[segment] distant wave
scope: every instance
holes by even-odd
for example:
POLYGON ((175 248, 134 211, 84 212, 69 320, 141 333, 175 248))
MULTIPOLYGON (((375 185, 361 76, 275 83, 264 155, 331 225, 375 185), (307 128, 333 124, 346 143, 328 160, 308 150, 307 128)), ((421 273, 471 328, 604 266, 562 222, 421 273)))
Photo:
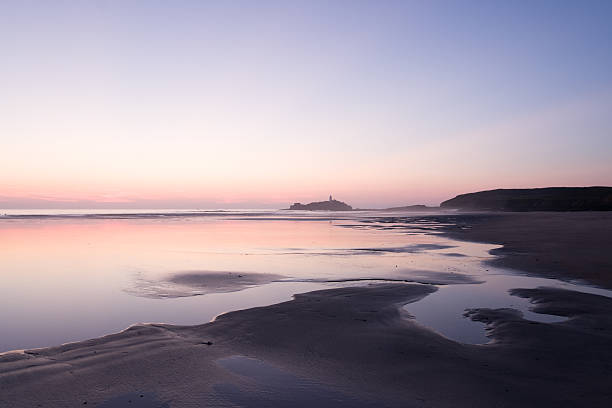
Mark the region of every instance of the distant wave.
POLYGON ((339 219, 356 219, 355 215, 339 214, 326 211, 324 215, 319 212, 276 210, 234 210, 230 209, 210 210, 101 210, 91 209, 89 210, 0 210, 0 220, 5 219, 135 219, 168 218, 216 217, 230 217, 237 220, 292 220, 329 221, 339 219))
MULTIPOLYGON (((305 211, 266 209, 217 209, 213 210, 147 209, 120 209, 116 210, 94 209, 58 210, 58 209, 43 210, 0 209, 0 220, 7 219, 134 219, 167 218, 212 217, 230 217, 236 220, 263 220, 272 221, 276 220, 315 221, 354 220, 371 223, 382 222, 389 223, 389 215, 383 210, 361 210, 348 212, 344 211, 337 212, 331 211, 305 211)), ((420 219, 427 219, 422 214, 405 211, 407 217, 398 217, 398 212, 393 212, 392 220, 401 224, 407 221, 414 222, 416 217, 420 219)), ((357 225, 345 225, 349 227, 358 227, 357 225)), ((360 224, 359 227, 368 227, 360 224)))
POLYGON ((161 218, 176 217, 211 217, 215 216, 252 217, 271 215, 275 214, 276 210, 174 210, 93 210, 0 210, 0 219, 49 218, 77 218, 100 219, 161 218))

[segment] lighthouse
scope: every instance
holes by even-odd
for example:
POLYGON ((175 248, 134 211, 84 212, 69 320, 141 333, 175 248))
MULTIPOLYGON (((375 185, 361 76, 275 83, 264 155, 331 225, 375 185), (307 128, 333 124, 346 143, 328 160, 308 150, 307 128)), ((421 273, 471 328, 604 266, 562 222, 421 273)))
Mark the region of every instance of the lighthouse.
POLYGON ((330 202, 333 201, 332 195, 330 193, 329 200, 330 202))

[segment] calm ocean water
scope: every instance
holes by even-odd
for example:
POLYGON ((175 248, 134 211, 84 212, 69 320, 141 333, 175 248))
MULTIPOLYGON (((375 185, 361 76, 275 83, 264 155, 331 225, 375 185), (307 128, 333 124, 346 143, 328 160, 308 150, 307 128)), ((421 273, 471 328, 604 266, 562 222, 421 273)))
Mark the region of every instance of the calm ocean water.
POLYGON ((467 343, 486 343, 483 326, 461 316, 466 307, 514 307, 523 311, 529 319, 555 322, 558 317, 530 313, 527 300, 509 296, 506 290, 517 287, 558 286, 611 295, 609 291, 574 285, 553 280, 528 277, 483 265, 494 245, 461 242, 448 239, 439 233, 439 228, 451 221, 448 217, 413 213, 352 212, 348 213, 315 213, 268 210, 224 210, 210 211, 188 210, 0 210, 0 328, 0 351, 49 346, 100 336, 122 330, 134 323, 155 322, 185 325, 205 323, 224 312, 286 301, 295 293, 355 284, 364 285, 386 279, 436 283, 451 281, 457 284, 441 285, 438 292, 405 307, 420 323, 450 338, 467 343), (281 275, 262 285, 244 285, 233 289, 186 285, 173 282, 173 276, 186 273, 243 276, 253 273, 281 275))

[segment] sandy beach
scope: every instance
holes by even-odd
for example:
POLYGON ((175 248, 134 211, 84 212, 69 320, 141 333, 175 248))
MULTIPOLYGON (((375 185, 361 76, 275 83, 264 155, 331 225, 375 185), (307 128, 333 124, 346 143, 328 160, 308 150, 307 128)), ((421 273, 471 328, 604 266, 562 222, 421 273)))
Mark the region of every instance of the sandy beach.
POLYGON ((320 388, 335 397, 330 399, 313 397, 305 402, 326 406, 424 406, 448 407, 535 406, 575 406, 606 407, 612 397, 608 382, 612 369, 610 352, 612 300, 594 295, 543 289, 518 291, 516 295, 530 297, 541 310, 570 317, 567 322, 553 325, 528 322, 511 310, 471 310, 470 317, 488 323, 494 343, 486 346, 462 345, 446 339, 401 316, 397 306, 421 298, 436 289, 426 285, 394 284, 320 291, 296 296, 296 300, 272 306, 230 313, 202 326, 182 327, 159 325, 135 326, 121 333, 80 343, 5 355, 0 359, 2 400, 8 406, 21 407, 42 406, 63 407, 101 404, 115 398, 115 406, 126 406, 134 395, 155 396, 151 406, 284 406, 282 391, 270 396, 270 391, 283 389, 282 381, 302 380, 301 393, 306 395, 320 388), (234 371, 218 363, 229 356, 243 356, 261 361, 264 366, 248 374, 249 366, 234 371), (266 367, 272 367, 286 375, 283 380, 266 377, 266 367))
POLYGON ((612 289, 612 212, 526 212, 524 213, 501 213, 463 214, 453 217, 453 224, 445 230, 451 238, 469 241, 493 243, 503 245, 500 249, 491 252, 499 257, 492 260, 491 264, 531 273, 536 275, 571 280, 573 279, 612 289))
MULTIPOLYGON (((436 292, 434 285, 406 283, 372 284, 363 286, 324 290, 296 295, 293 301, 223 314, 211 323, 195 326, 176 326, 161 324, 136 325, 118 334, 62 346, 8 353, 0 355, 0 401, 7 407, 131 406, 154 407, 273 407, 290 406, 401 407, 608 407, 612 399, 609 383, 612 372, 612 299, 601 296, 551 288, 513 289, 513 296, 531 299, 535 311, 567 317, 562 323, 541 323, 525 320, 517 310, 477 308, 465 312, 473 320, 486 323, 492 342, 483 346, 457 343, 421 326, 400 307, 436 292)), ((584 213, 580 214, 515 214, 454 216, 458 225, 447 233, 465 239, 503 243, 507 246, 496 251, 504 265, 521 266, 523 271, 601 283, 606 282, 607 242, 604 232, 612 217, 606 214, 584 213), (581 239, 579 233, 592 227, 593 239, 581 239), (572 256, 559 255, 559 250, 572 248, 572 256), (566 226, 566 234, 559 234, 559 225, 566 226)))

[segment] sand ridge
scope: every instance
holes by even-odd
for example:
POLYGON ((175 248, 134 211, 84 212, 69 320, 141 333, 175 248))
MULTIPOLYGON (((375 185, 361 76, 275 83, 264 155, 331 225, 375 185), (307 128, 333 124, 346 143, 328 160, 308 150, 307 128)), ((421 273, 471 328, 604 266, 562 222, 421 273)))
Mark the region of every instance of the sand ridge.
POLYGON ((611 397, 607 380, 612 373, 610 321, 600 321, 599 296, 541 288, 534 291, 518 291, 515 295, 528 296, 537 302, 537 307, 561 310, 572 318, 563 323, 549 324, 529 322, 506 310, 474 310, 471 317, 489 323, 495 343, 484 346, 467 345, 454 342, 424 328, 401 312, 401 306, 435 291, 434 286, 396 283, 325 290, 296 295, 294 300, 275 305, 227 313, 214 322, 197 326, 137 325, 119 333, 79 343, 3 355, 0 359, 0 399, 13 407, 40 406, 73 406, 87 401, 90 406, 130 392, 153 392, 170 407, 229 406, 230 402, 215 390, 220 383, 257 393, 252 382, 219 366, 216 361, 234 354, 258 359, 302 378, 313 379, 338 391, 364 401, 374 399, 387 406, 485 407, 496 406, 605 406, 611 397), (593 308, 571 309, 576 300, 593 308))

